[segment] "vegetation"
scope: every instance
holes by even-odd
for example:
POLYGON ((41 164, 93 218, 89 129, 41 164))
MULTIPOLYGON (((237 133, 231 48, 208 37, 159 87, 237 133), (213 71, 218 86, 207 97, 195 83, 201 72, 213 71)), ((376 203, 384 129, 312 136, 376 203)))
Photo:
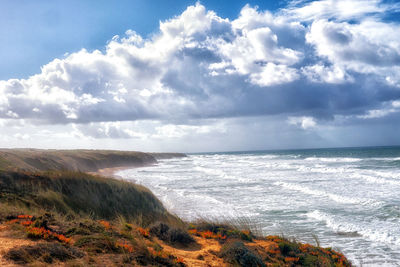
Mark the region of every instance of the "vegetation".
POLYGON ((186 246, 196 242, 195 241, 191 235, 185 230, 180 228, 172 227, 165 223, 159 222, 156 223, 150 226, 149 232, 159 238, 159 239, 171 244, 179 244, 185 246, 186 246))
POLYGON ((90 216, 93 218, 113 219, 122 216, 126 219, 139 221, 143 224, 148 224, 155 221, 160 221, 179 220, 167 212, 160 201, 145 187, 124 181, 76 172, 49 171, 40 173, 16 172, 0 172, 0 202, 7 203, 13 203, 21 206, 43 209, 47 211, 55 211, 60 214, 74 217, 79 216, 90 216))
POLYGON ((229 263, 240 266, 257 267, 262 267, 266 266, 259 255, 257 255, 244 245, 243 242, 235 241, 226 244, 222 248, 219 254, 224 259, 229 263))
POLYGON ((64 262, 73 259, 82 258, 85 254, 73 247, 69 246, 65 246, 58 243, 39 243, 34 245, 23 246, 9 250, 5 255, 5 258, 9 259, 17 263, 22 264, 32 263, 32 262, 36 261, 48 263, 52 263, 56 260, 64 262))
MULTIPOLYGON (((276 236, 261 237, 245 225, 237 226, 227 223, 219 223, 203 221, 187 224, 168 212, 157 198, 145 187, 128 182, 81 172, 118 163, 112 161, 126 156, 126 163, 134 158, 133 154, 122 152, 98 151, 74 151, 0 150, 0 191, 0 232, 7 233, 14 238, 30 241, 28 245, 17 244, 6 251, 3 257, 18 264, 35 266, 39 264, 57 264, 64 263, 70 266, 177 266, 205 265, 218 260, 218 265, 251 266, 352 266, 343 255, 329 248, 323 248, 300 243, 276 236), (82 163, 75 163, 83 159, 82 163)), ((167 155, 153 155, 159 158, 167 155)))
POLYGON ((94 172, 103 168, 134 166, 140 166, 157 163, 157 159, 162 159, 174 157, 182 157, 186 155, 179 153, 149 153, 126 151, 98 150, 51 150, 29 149, 0 149, 0 170, 18 170, 31 171, 64 170, 87 172, 94 172))
POLYGON ((252 241, 255 237, 252 231, 248 230, 248 227, 243 226, 236 226, 232 224, 226 223, 220 223, 201 221, 194 224, 189 224, 189 232, 194 235, 203 237, 204 238, 209 238, 221 240, 225 240, 228 238, 240 239, 246 241, 252 241))

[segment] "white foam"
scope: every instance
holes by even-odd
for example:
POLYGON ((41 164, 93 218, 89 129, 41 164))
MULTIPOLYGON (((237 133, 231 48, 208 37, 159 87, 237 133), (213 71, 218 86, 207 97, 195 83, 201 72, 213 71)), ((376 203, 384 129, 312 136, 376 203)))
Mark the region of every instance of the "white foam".
POLYGON ((333 158, 319 157, 309 157, 304 159, 307 161, 313 161, 330 162, 336 162, 340 163, 347 162, 358 162, 364 159, 358 158, 349 158, 337 157, 333 158))
POLYGON ((367 199, 351 197, 343 196, 319 190, 309 188, 305 186, 297 184, 282 182, 276 182, 273 184, 284 187, 288 189, 297 191, 301 192, 305 194, 317 196, 322 197, 326 197, 339 203, 352 204, 356 204, 373 206, 377 206, 382 205, 382 202, 370 199, 367 199))
POLYGON ((390 225, 386 223, 389 227, 381 227, 386 222, 372 222, 368 225, 356 224, 347 222, 342 218, 335 217, 327 214, 318 210, 314 210, 314 211, 307 214, 307 217, 320 221, 324 221, 328 227, 336 232, 353 233, 357 233, 362 236, 372 241, 377 242, 384 243, 392 245, 400 246, 399 229, 398 227, 391 227, 392 226, 396 226, 396 224, 390 225))
POLYGON ((351 173, 349 176, 352 178, 358 179, 362 179, 370 183, 381 184, 385 184, 400 185, 400 180, 391 179, 383 178, 378 178, 378 177, 374 175, 370 175, 359 173, 351 173))
MULTIPOLYGON (((382 263, 382 259, 391 259, 391 262, 400 263, 400 248, 396 247, 400 239, 398 210, 389 209, 383 205, 396 206, 400 201, 400 187, 400 166, 390 166, 384 169, 385 162, 368 158, 312 157, 305 159, 297 155, 229 154, 209 155, 191 155, 182 159, 160 160, 158 165, 120 172, 120 175, 149 187, 171 211, 186 219, 204 218, 217 219, 222 216, 234 218, 244 214, 261 222, 261 228, 275 224, 290 229, 301 237, 309 237, 309 231, 316 231, 324 245, 337 247, 352 259, 357 259, 358 255, 366 255, 370 263, 382 263), (356 232, 361 236, 349 235, 342 238, 332 237, 332 230, 338 232, 356 232), (297 216, 302 213, 306 210, 314 210, 305 216, 297 216), (374 251, 373 255, 368 254, 368 251, 374 251)), ((396 157, 381 160, 396 160, 396 157)))

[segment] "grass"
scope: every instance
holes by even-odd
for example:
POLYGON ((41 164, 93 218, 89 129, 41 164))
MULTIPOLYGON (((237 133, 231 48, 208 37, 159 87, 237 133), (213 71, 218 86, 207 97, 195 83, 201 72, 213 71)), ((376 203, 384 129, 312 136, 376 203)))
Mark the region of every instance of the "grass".
POLYGON ((114 219, 121 215, 128 220, 140 220, 142 224, 147 225, 155 221, 169 221, 180 220, 168 213, 159 200, 145 187, 128 182, 99 176, 90 175, 85 173, 65 171, 50 171, 37 173, 25 172, 0 172, 0 202, 23 206, 28 209, 37 207, 46 210, 73 217, 80 216, 84 216, 94 218, 114 219))
POLYGON ((16 170, 35 171, 58 170, 65 170, 87 172, 94 172, 103 168, 134 166, 140 166, 157 163, 157 159, 161 159, 175 157, 182 157, 186 154, 176 153, 149 153, 130 151, 96 150, 51 150, 29 149, 0 149, 0 170, 16 170))
POLYGON ((73 259, 82 258, 85 254, 75 248, 62 245, 58 243, 37 243, 39 244, 23 246, 9 250, 4 257, 15 262, 19 264, 25 264, 30 263, 36 261, 48 263, 52 263, 56 260, 64 262, 73 259))
POLYGON ((235 223, 231 223, 227 221, 221 222, 215 222, 203 220, 193 223, 189 224, 189 231, 193 234, 197 236, 201 236, 207 238, 211 238, 215 239, 224 240, 228 238, 233 238, 240 239, 244 241, 252 241, 256 236, 247 224, 243 225, 238 225, 235 223))
MULTIPOLYGON (((25 246, 9 250, 6 257, 18 263, 44 262, 51 263, 61 261, 74 261, 78 259, 84 265, 101 265, 100 262, 90 263, 94 259, 113 261, 107 265, 126 266, 184 266, 184 260, 164 251, 164 246, 171 244, 174 252, 180 248, 174 245, 185 245, 184 250, 199 249, 198 238, 209 239, 217 239, 221 245, 221 249, 212 254, 221 258, 226 262, 234 266, 352 266, 342 254, 331 249, 301 243, 278 236, 254 237, 250 240, 237 233, 237 231, 253 236, 248 230, 233 229, 231 226, 204 222, 200 225, 190 225, 190 229, 186 230, 173 224, 158 222, 144 228, 128 221, 124 217, 119 217, 112 221, 103 220, 95 220, 88 218, 69 221, 63 217, 47 213, 40 215, 21 214, 17 215, 13 214, 3 218, 3 224, 11 227, 15 231, 24 232, 27 237, 47 245, 35 246, 25 246), (197 233, 208 233, 203 236, 197 233), (159 239, 164 241, 161 246, 159 239), (77 256, 84 255, 82 259, 77 256)), ((197 259, 204 260, 200 254, 197 259)), ((19 233, 12 236, 21 236, 19 233)))

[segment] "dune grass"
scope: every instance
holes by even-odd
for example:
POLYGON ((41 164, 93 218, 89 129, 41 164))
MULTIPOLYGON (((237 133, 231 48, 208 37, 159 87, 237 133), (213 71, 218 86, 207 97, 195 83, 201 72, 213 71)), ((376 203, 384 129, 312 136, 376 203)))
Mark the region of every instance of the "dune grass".
MULTIPOLYGON (((140 166, 157 163, 155 157, 148 153, 127 151, 92 150, 51 150, 29 149, 0 149, 0 170, 16 170, 35 171, 58 170, 66 170, 88 172, 93 172, 103 168, 126 166, 140 166)), ((168 157, 167 153, 164 157, 168 157)))
POLYGON ((179 220, 174 216, 169 214, 160 201, 145 187, 128 182, 79 172, 63 171, 52 171, 35 173, 27 172, 3 172, 0 172, 0 201, 10 203, 28 208, 39 208, 49 211, 55 211, 61 214, 73 216, 89 216, 95 219, 101 218, 106 219, 114 219, 121 215, 128 220, 133 220, 140 221, 144 224, 148 224, 155 221, 166 221, 179 220))

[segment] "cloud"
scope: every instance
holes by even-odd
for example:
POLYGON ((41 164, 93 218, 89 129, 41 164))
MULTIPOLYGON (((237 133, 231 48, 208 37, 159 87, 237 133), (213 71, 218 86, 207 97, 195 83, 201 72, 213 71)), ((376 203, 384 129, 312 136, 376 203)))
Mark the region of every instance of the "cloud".
POLYGON ((290 129, 297 125, 302 130, 311 130, 330 123, 334 126, 338 118, 349 121, 378 119, 398 112, 397 104, 400 98, 400 23, 383 18, 388 14, 399 9, 399 5, 376 0, 323 0, 319 1, 293 1, 285 8, 275 12, 263 11, 249 5, 245 5, 236 19, 223 18, 199 3, 188 7, 182 14, 160 23, 159 31, 147 39, 128 29, 124 36, 115 36, 108 42, 103 50, 84 50, 67 54, 63 58, 55 59, 42 67, 41 72, 26 79, 0 80, 0 117, 4 120, 23 121, 32 125, 75 125, 71 135, 99 139, 147 139, 167 137, 184 138, 192 134, 219 132, 226 132, 224 120, 250 117, 267 118, 279 115, 290 129), (157 122, 144 132, 131 124, 144 121, 157 122), (212 124, 194 125, 195 120, 206 122, 210 120, 221 120, 218 127, 212 124))
POLYGON ((290 117, 289 116, 288 121, 289 124, 299 126, 304 129, 308 129, 316 127, 317 124, 313 117, 290 117))
POLYGON ((320 19, 325 19, 334 18, 338 20, 343 20, 362 19, 368 16, 381 16, 387 12, 399 10, 399 4, 386 4, 379 0, 332 0, 312 1, 310 2, 302 0, 297 1, 292 1, 288 7, 282 10, 282 13, 287 15, 292 18, 303 21, 312 21, 320 19))

